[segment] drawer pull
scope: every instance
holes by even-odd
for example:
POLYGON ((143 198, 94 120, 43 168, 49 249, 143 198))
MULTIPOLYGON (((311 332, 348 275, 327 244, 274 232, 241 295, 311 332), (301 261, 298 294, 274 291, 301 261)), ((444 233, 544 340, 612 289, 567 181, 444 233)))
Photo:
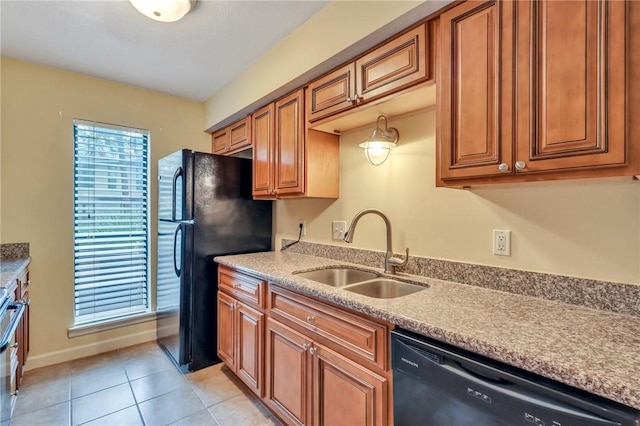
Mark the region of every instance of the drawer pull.
POLYGON ((306 321, 310 324, 314 322, 315 318, 312 316, 307 316, 306 321))

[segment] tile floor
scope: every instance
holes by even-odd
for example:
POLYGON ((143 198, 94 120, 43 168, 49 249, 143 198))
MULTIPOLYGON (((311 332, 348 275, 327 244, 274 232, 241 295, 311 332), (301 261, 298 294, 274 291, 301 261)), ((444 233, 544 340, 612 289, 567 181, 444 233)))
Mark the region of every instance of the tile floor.
POLYGON ((187 426, 276 426, 280 424, 261 403, 222 363, 194 372, 183 374, 175 367, 154 341, 112 352, 26 372, 10 424, 12 426, 66 426, 70 425, 103 426, 162 426, 166 425, 187 426))

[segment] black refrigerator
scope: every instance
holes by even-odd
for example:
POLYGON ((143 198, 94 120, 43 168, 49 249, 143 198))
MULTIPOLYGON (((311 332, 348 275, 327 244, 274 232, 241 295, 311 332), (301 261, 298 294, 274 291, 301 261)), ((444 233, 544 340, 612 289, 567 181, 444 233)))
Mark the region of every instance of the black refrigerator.
POLYGON ((217 355, 217 265, 213 260, 214 256, 265 251, 271 250, 272 206, 271 201, 257 201, 252 199, 252 162, 248 159, 222 156, 185 150, 180 150, 158 161, 158 237, 156 301, 157 311, 157 340, 181 369, 197 370, 219 362, 217 355))

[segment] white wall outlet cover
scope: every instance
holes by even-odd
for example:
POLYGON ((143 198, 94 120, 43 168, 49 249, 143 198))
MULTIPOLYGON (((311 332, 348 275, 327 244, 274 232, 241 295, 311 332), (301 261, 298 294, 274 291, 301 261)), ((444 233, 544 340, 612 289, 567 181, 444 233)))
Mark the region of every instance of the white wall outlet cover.
POLYGON ((511 237, 511 230, 493 230, 493 254, 503 256, 511 256, 511 245, 510 241, 511 237))

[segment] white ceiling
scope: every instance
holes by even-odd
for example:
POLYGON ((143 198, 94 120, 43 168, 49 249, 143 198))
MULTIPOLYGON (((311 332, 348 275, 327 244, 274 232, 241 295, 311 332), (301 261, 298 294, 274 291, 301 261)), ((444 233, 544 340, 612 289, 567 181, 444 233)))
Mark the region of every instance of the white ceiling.
POLYGON ((9 57, 141 87, 196 101, 204 101, 236 76, 261 55, 307 20, 324 6, 328 0, 280 1, 238 1, 198 0, 194 9, 181 20, 173 23, 156 22, 142 15, 127 0, 0 0, 0 45, 2 56, 9 57))

